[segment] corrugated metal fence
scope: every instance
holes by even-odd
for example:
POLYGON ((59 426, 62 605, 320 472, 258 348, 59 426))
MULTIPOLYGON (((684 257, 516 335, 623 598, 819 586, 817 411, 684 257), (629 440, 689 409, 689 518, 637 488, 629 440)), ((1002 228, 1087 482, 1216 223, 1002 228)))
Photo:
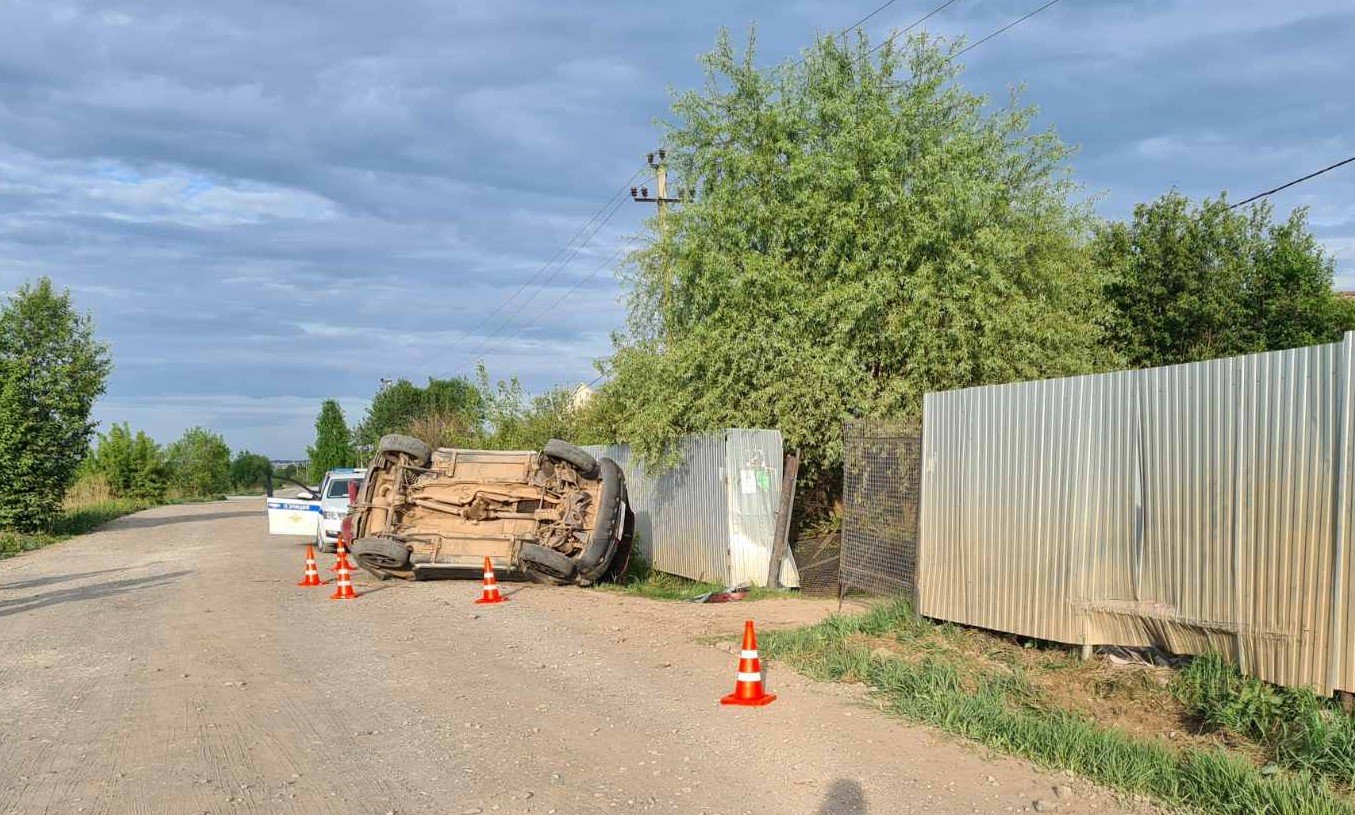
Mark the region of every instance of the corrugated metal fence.
POLYGON ((1222 652, 1252 674, 1277 684, 1310 686, 1320 691, 1355 690, 1355 660, 1351 659, 1352 601, 1350 466, 1355 333, 1341 343, 1162 368, 928 394, 925 403, 918 609, 927 616, 1067 643, 1161 646, 1176 653, 1222 652))
MULTIPOLYGON (((626 475, 630 504, 635 513, 638 550, 657 570, 697 580, 730 585, 747 582, 756 585, 766 584, 782 475, 782 436, 778 430, 733 429, 722 432, 684 436, 679 449, 680 461, 676 466, 651 472, 626 445, 587 446, 594 455, 612 457, 626 475)), ((787 556, 780 573, 782 586, 799 586, 792 556, 787 556)))

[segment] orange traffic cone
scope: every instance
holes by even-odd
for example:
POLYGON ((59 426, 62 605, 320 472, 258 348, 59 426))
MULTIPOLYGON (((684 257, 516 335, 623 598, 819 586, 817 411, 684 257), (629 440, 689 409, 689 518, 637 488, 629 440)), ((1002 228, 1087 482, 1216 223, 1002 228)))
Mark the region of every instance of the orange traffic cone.
POLYGON ((498 587, 490 558, 487 555, 484 559, 482 597, 474 602, 478 604, 493 604, 503 602, 507 599, 501 595, 498 587))
POLYGON ((341 563, 346 562, 346 548, 344 535, 341 532, 336 544, 336 558, 335 562, 331 567, 331 571, 337 572, 341 563))
POLYGON ((336 586, 335 592, 329 598, 333 600, 340 600, 355 599, 359 596, 355 593, 351 579, 352 571, 345 555, 341 554, 338 563, 336 586))
POLYGON ((303 587, 309 587, 320 586, 324 584, 319 575, 313 546, 308 545, 306 552, 305 572, 304 573, 303 580, 296 585, 303 587))
POLYGON ((720 699, 722 705, 759 706, 768 704, 776 699, 776 695, 764 692, 761 666, 757 650, 755 630, 753 620, 746 620, 737 676, 735 692, 720 699))

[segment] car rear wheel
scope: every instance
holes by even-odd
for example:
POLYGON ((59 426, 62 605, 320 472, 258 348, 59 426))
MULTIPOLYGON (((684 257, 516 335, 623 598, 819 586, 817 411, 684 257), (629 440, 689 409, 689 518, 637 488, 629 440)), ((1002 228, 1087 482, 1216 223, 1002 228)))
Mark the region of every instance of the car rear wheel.
POLYGON ((403 544, 387 538, 360 538, 352 542, 351 549, 353 555, 360 565, 373 570, 396 571, 408 569, 410 562, 410 550, 403 544))
POLYGON ((583 478, 597 478, 599 463, 591 454, 579 447, 559 439, 550 439, 544 446, 542 452, 547 457, 566 462, 575 468, 583 478))

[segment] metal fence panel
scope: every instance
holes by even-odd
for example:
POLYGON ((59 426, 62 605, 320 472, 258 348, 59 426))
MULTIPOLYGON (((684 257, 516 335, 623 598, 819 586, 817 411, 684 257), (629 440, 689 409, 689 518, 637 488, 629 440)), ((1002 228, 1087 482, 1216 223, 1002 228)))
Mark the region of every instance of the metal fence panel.
POLYGON ((593 446, 585 448, 596 455, 610 457, 616 461, 625 475, 630 503, 636 517, 637 548, 653 567, 661 571, 700 581, 724 582, 729 572, 728 530, 729 507, 723 477, 725 462, 724 434, 703 434, 684 437, 680 450, 680 462, 676 467, 651 473, 626 445, 593 446))
POLYGON ((1352 620, 1348 548, 1351 508, 1347 484, 1352 441, 1350 403, 1352 334, 1342 343, 1161 368, 928 394, 925 401, 919 609, 929 616, 1068 643, 1161 646, 1178 653, 1222 652, 1251 673, 1278 684, 1311 686, 1322 691, 1355 689, 1355 669, 1344 640, 1352 620))
MULTIPOLYGON (((637 548, 655 569, 695 580, 730 585, 746 581, 760 586, 766 582, 782 472, 782 438, 779 431, 734 429, 721 432, 683 436, 677 466, 651 472, 626 445, 588 446, 589 453, 615 459, 626 477, 630 503, 636 517, 637 548)), ((798 586, 792 557, 788 557, 780 575, 784 586, 798 586)))
POLYGON ((843 424, 843 513, 839 581, 839 590, 857 590, 885 594, 914 594, 916 575, 921 439, 914 430, 899 424, 875 420, 853 420, 843 424))
MULTIPOLYGON (((726 458, 725 469, 729 511, 729 548, 730 570, 727 585, 746 583, 761 585, 766 583, 772 551, 784 463, 781 432, 772 430, 733 429, 725 432, 726 458)), ((788 555, 780 566, 779 581, 782 586, 796 588, 799 584, 793 557, 788 555)))

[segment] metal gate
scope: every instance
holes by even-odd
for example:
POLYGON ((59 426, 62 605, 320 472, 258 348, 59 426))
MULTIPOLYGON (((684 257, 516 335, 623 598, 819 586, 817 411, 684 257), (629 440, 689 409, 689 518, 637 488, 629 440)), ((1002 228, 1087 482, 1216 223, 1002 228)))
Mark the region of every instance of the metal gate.
POLYGON ((840 568, 840 592, 854 591, 915 597, 921 478, 921 437, 914 424, 867 419, 846 421, 843 430, 843 511, 840 568))

